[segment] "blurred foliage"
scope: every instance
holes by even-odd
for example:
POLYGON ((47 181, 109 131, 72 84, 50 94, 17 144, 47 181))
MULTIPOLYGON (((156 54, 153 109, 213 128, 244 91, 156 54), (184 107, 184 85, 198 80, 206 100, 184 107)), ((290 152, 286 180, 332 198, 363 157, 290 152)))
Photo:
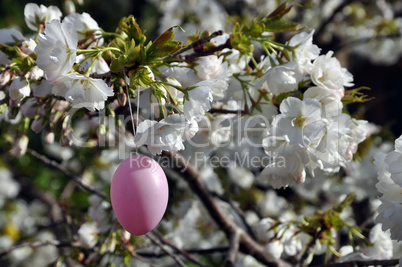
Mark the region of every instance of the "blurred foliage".
MULTIPOLYGON (((120 19, 131 14, 138 20, 141 27, 143 29, 148 33, 154 33, 157 26, 158 12, 153 6, 142 0, 138 0, 128 1, 124 0, 106 1, 84 0, 83 5, 79 5, 76 0, 74 2, 77 13, 88 12, 97 21, 100 27, 107 31, 114 31, 120 19)), ((43 5, 48 6, 53 5, 58 7, 63 11, 63 15, 67 15, 64 6, 66 1, 62 0, 43 0, 37 1, 15 0, 2 0, 0 3, 0 28, 15 27, 19 28, 24 33, 29 33, 31 32, 27 27, 24 20, 24 8, 27 3, 33 2, 39 5, 43 5)), ((158 36, 147 35, 151 40, 158 36)))

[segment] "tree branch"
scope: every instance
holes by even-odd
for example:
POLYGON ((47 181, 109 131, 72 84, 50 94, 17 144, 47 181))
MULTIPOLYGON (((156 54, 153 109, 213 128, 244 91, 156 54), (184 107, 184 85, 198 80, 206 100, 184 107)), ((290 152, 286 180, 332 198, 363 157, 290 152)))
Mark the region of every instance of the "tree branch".
POLYGON ((239 234, 239 246, 241 251, 252 256, 262 263, 268 266, 290 266, 290 264, 282 260, 278 260, 277 262, 273 262, 267 259, 262 246, 254 240, 245 232, 232 221, 228 219, 226 215, 217 204, 206 188, 197 170, 192 166, 179 154, 172 152, 165 152, 162 153, 169 158, 173 164, 175 171, 179 173, 194 193, 198 196, 213 219, 219 227, 225 234, 230 241, 234 234, 239 234))
MULTIPOLYGON (((191 254, 206 255, 216 253, 226 253, 229 249, 229 247, 214 247, 216 248, 202 249, 193 249, 183 250, 187 253, 191 254)), ((141 252, 136 252, 136 255, 140 255, 144 257, 154 257, 158 258, 163 257, 167 255, 166 253, 159 253, 141 252)))
POLYGON ((349 5, 352 1, 353 0, 344 0, 332 13, 325 21, 323 21, 316 31, 315 34, 316 36, 320 36, 328 24, 335 18, 336 14, 337 14, 342 11, 345 6, 349 5))
POLYGON ((228 198, 227 199, 221 196, 214 192, 211 193, 211 194, 216 197, 217 197, 221 200, 227 202, 240 218, 242 221, 246 229, 248 234, 255 240, 257 240, 257 238, 254 233, 251 227, 248 223, 242 210, 236 205, 232 199, 228 198))
POLYGON ((68 242, 62 242, 58 240, 46 240, 44 241, 39 241, 31 242, 21 243, 0 251, 0 258, 13 251, 20 248, 27 247, 36 248, 44 246, 51 245, 58 247, 80 247, 80 244, 77 242, 72 242, 74 243, 68 242))
POLYGON ((179 253, 186 257, 189 260, 200 266, 204 267, 208 267, 186 251, 183 250, 179 248, 173 244, 163 237, 163 236, 159 231, 155 230, 151 231, 165 244, 169 246, 179 253))
POLYGON ((322 265, 315 265, 315 267, 352 267, 356 266, 360 267, 367 266, 396 266, 400 263, 398 259, 392 259, 390 260, 378 260, 358 261, 352 261, 337 263, 333 263, 322 265))
POLYGON ((215 37, 223 34, 222 30, 214 32, 212 34, 208 36, 196 41, 176 52, 171 56, 168 57, 176 57, 181 54, 191 49, 196 49, 198 46, 203 45, 203 44, 208 42, 215 37))
POLYGON ((226 258, 223 265, 225 267, 232 267, 235 265, 235 261, 239 250, 240 232, 237 229, 231 237, 230 242, 230 248, 226 258))
POLYGON ((42 155, 35 151, 31 149, 28 149, 27 152, 47 165, 51 166, 59 170, 60 171, 75 182, 81 187, 86 190, 97 195, 106 200, 110 201, 110 197, 104 193, 100 191, 99 191, 92 187, 83 183, 81 179, 77 176, 73 174, 63 166, 57 162, 46 157, 46 156, 42 155))
POLYGON ((176 255, 164 247, 164 245, 157 239, 150 234, 149 233, 145 235, 149 238, 154 244, 158 246, 165 252, 175 260, 177 264, 181 267, 186 267, 186 264, 176 255))

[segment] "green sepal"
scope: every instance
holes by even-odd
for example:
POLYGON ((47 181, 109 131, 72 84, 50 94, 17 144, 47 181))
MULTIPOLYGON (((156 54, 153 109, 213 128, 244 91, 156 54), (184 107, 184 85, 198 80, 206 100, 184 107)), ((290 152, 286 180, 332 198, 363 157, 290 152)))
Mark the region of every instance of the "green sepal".
POLYGON ((117 29, 122 31, 127 34, 127 35, 130 39, 134 39, 136 44, 140 45, 145 43, 146 38, 144 34, 143 34, 133 15, 130 15, 130 16, 122 18, 117 29))
POLYGON ((298 4, 294 4, 288 7, 288 2, 289 4, 290 0, 287 0, 277 7, 274 11, 269 14, 266 18, 268 21, 275 20, 279 20, 285 15, 290 12, 290 11, 293 7, 297 5, 298 4))
POLYGON ((118 59, 116 59, 112 61, 110 65, 110 70, 114 73, 120 73, 124 68, 124 64, 121 64, 118 59))
POLYGON ((271 32, 285 32, 298 31, 302 29, 301 24, 291 21, 287 20, 283 20, 279 19, 280 20, 274 20, 268 21, 265 23, 266 31, 271 32))
POLYGON ((147 57, 150 58, 156 58, 165 57, 177 51, 182 48, 181 42, 177 41, 173 41, 174 36, 173 29, 179 26, 175 26, 170 28, 163 33, 154 40, 148 48, 147 51, 147 57))

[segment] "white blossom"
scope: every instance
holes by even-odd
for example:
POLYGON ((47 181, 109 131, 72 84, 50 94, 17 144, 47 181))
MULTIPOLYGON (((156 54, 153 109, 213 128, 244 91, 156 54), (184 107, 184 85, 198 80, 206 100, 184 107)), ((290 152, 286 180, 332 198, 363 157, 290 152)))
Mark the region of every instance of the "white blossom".
POLYGON ((42 79, 39 84, 35 83, 33 83, 32 82, 31 87, 33 94, 33 96, 38 97, 44 97, 48 95, 52 92, 52 86, 47 80, 43 79, 42 79))
POLYGON ((83 32, 88 31, 94 31, 93 36, 94 39, 97 38, 93 44, 89 47, 97 45, 98 46, 103 44, 103 38, 99 38, 101 34, 100 29, 98 24, 89 14, 84 12, 84 13, 80 14, 76 13, 73 13, 65 17, 63 21, 66 21, 73 24, 75 29, 78 33, 78 40, 83 40, 88 37, 88 36, 83 33, 83 32))
POLYGON ((326 88, 334 90, 334 95, 341 99, 344 94, 344 86, 348 87, 353 85, 353 76, 346 68, 342 68, 337 58, 333 57, 332 58, 333 52, 329 51, 326 55, 322 55, 314 60, 312 69, 310 74, 312 80, 315 85, 319 87, 326 88))
POLYGON ((30 38, 29 40, 25 41, 22 42, 21 50, 25 53, 29 55, 30 54, 34 53, 34 51, 36 47, 37 44, 36 43, 33 39, 30 38))
MULTIPOLYGON (((87 59, 87 60, 81 63, 81 67, 85 70, 86 70, 92 65, 90 72, 90 74, 96 73, 99 74, 103 74, 109 72, 110 70, 109 66, 105 60, 101 57, 97 58, 99 59, 93 58, 87 59)), ((84 54, 83 54, 76 57, 76 63, 82 62, 81 61, 85 58, 84 54)))
POLYGON ((317 45, 314 45, 312 41, 314 32, 314 30, 309 33, 303 32, 296 34, 290 39, 288 45, 291 46, 298 46, 294 51, 295 55, 294 59, 298 64, 303 74, 310 73, 313 65, 311 61, 315 59, 319 56, 320 50, 317 45))
POLYGON ((262 241, 265 242, 269 242, 274 238, 275 234, 274 227, 275 229, 276 221, 271 218, 264 218, 254 225, 253 227, 256 233, 257 238, 262 241))
POLYGON ((67 74, 53 81, 53 94, 63 96, 67 100, 72 103, 73 107, 79 108, 84 107, 91 111, 100 110, 104 108, 105 102, 108 97, 114 95, 113 89, 106 84, 103 80, 90 78, 76 74, 77 73, 70 73, 72 74, 67 74))
POLYGON ((47 22, 49 22, 54 19, 59 21, 62 14, 58 7, 54 6, 51 6, 47 7, 43 5, 38 6, 37 4, 33 3, 27 3, 24 9, 24 13, 25 21, 28 27, 29 28, 34 31, 38 31, 40 28, 41 23, 43 25, 47 22))
POLYGON ((56 19, 46 23, 44 34, 40 34, 38 40, 38 44, 35 49, 37 56, 36 64, 44 71, 47 79, 49 80, 53 80, 60 76, 69 72, 75 62, 77 45, 78 44, 77 37, 77 33, 74 28, 74 25, 68 22, 61 23, 56 19))
POLYGON ((97 226, 95 222, 87 222, 83 224, 82 224, 78 231, 79 239, 79 240, 84 247, 90 248, 94 247, 97 241, 97 235, 99 231, 97 226))
POLYGON ((290 92, 298 89, 298 83, 303 79, 302 74, 299 69, 298 63, 292 61, 285 64, 275 66, 271 68, 261 77, 256 81, 256 88, 260 88, 262 86, 266 86, 269 92, 275 95, 287 92, 290 92))
POLYGON ((272 125, 286 135, 290 144, 297 144, 303 147, 308 147, 316 136, 323 131, 325 124, 321 116, 321 104, 317 100, 308 98, 303 100, 293 97, 288 97, 281 102, 280 109, 281 113, 274 118, 272 125))
MULTIPOLYGON (((0 29, 0 44, 7 45, 11 45, 18 41, 22 41, 26 39, 25 38, 20 31, 14 28, 6 28, 4 29, 0 29)), ((0 52, 0 65, 12 64, 12 59, 7 56, 6 54, 1 51, 0 52)))
POLYGON ((263 146, 266 152, 272 159, 271 163, 263 169, 259 177, 259 181, 266 182, 274 188, 288 187, 296 183, 303 183, 306 177, 305 166, 309 161, 306 152, 299 146, 290 144, 286 138, 277 136, 269 136, 263 140, 263 146))
POLYGON ((213 97, 210 88, 216 82, 212 81, 203 81, 196 84, 196 88, 189 90, 187 94, 188 95, 188 99, 185 98, 184 102, 183 107, 184 114, 187 119, 190 120, 194 117, 198 121, 211 107, 211 102, 213 101, 213 97))
POLYGON ((9 170, 4 168, 5 167, 0 167, 0 207, 2 207, 6 199, 13 198, 15 198, 19 192, 20 189, 20 185, 12 178, 12 174, 9 170))
POLYGON ((24 116, 30 118, 34 118, 37 114, 38 111, 37 100, 36 98, 30 98, 22 105, 21 106, 21 111, 24 116))
POLYGON ((383 231, 390 229, 391 239, 402 241, 402 227, 400 222, 402 221, 402 201, 401 203, 402 188, 400 182, 399 170, 398 165, 402 164, 402 158, 399 154, 401 149, 401 143, 402 137, 399 137, 395 142, 395 150, 388 153, 389 154, 380 153, 376 155, 374 163, 376 166, 378 174, 378 182, 376 186, 379 192, 383 194, 380 199, 381 203, 378 209, 379 213, 375 220, 378 223, 382 223, 382 227, 383 231), (393 174, 389 171, 393 171, 393 174))
POLYGON ((36 133, 40 133, 48 124, 48 120, 45 119, 47 118, 42 117, 38 117, 34 119, 31 124, 31 125, 30 129, 36 133))
POLYGON ((24 98, 30 95, 31 91, 30 87, 26 79, 22 77, 18 77, 14 78, 9 88, 8 87, 10 98, 18 102, 22 100, 24 98))
POLYGON ((275 239, 267 244, 264 248, 264 253, 266 253, 269 259, 272 260, 279 260, 284 250, 283 244, 281 240, 277 240, 275 239))
POLYGON ((211 92, 215 100, 223 99, 224 94, 228 87, 228 83, 227 81, 230 74, 228 67, 228 63, 223 61, 223 57, 218 58, 217 56, 213 55, 201 57, 196 60, 196 65, 194 69, 198 77, 203 81, 207 80, 211 81, 212 80, 217 80, 211 87, 211 92))
POLYGON ((191 128, 192 122, 187 120, 183 115, 173 114, 165 118, 158 122, 153 120, 146 120, 142 122, 138 125, 137 130, 134 141, 136 145, 141 146, 146 144, 149 150, 153 155, 160 154, 162 150, 169 151, 178 151, 184 149, 183 141, 191 137, 186 132, 185 134, 186 129, 191 128))

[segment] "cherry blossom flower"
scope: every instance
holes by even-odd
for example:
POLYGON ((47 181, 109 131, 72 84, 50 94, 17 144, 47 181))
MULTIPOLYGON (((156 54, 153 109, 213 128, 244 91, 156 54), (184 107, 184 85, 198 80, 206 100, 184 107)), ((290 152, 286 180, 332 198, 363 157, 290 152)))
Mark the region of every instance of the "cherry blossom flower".
POLYGON ((298 46, 294 51, 295 55, 294 59, 298 64, 304 75, 311 72, 313 65, 311 61, 315 59, 319 56, 320 50, 317 45, 314 45, 312 41, 314 32, 314 30, 309 33, 303 32, 296 34, 289 40, 288 45, 291 46, 298 46))
POLYGON ((32 31, 37 31, 39 30, 41 25, 43 25, 47 22, 49 22, 54 19, 59 20, 60 20, 62 14, 58 7, 54 6, 51 6, 47 7, 43 5, 38 6, 37 4, 33 3, 27 3, 24 9, 24 13, 25 21, 29 29, 34 30, 32 31))
POLYGON ((143 145, 147 145, 148 149, 153 155, 160 154, 162 150, 169 151, 178 151, 184 149, 183 141, 192 137, 191 135, 195 134, 194 127, 194 122, 186 119, 184 115, 172 114, 158 122, 153 120, 145 120, 138 125, 136 134, 134 140, 135 144, 139 146, 143 145), (194 130, 188 131, 189 128, 194 130))
POLYGON ((322 88, 326 88, 334 90, 334 95, 341 99, 344 94, 344 86, 353 86, 353 76, 346 68, 342 68, 339 61, 334 57, 332 57, 333 53, 331 50, 326 55, 322 55, 315 59, 313 63, 313 67, 310 74, 312 80, 315 85, 322 88))
POLYGON ((21 111, 24 116, 28 118, 34 118, 37 114, 38 112, 37 99, 33 97, 34 98, 31 98, 27 99, 23 105, 21 105, 21 111))
POLYGON ((228 63, 223 61, 223 57, 218 58, 217 56, 212 55, 201 57, 196 60, 196 65, 194 69, 197 75, 203 81, 207 80, 209 81, 213 80, 217 80, 211 88, 211 92, 215 100, 223 99, 224 94, 228 87, 228 83, 227 81, 230 74, 228 67, 228 63))
POLYGON ((216 82, 212 81, 203 81, 196 84, 197 87, 188 91, 188 99, 184 99, 183 109, 185 117, 189 120, 193 118, 199 120, 211 107, 211 102, 213 101, 213 97, 210 88, 216 82))
POLYGON ((61 23, 57 20, 53 20, 45 24, 46 26, 44 33, 39 35, 38 44, 35 49, 38 56, 36 63, 45 73, 46 78, 49 80, 53 80, 60 76, 69 72, 74 63, 76 58, 77 40, 77 33, 74 28, 74 25, 68 22, 61 23))
POLYGON ((97 37, 100 37, 101 33, 99 29, 100 29, 98 24, 89 14, 84 12, 84 13, 80 14, 76 13, 73 13, 65 17, 63 21, 65 21, 73 24, 75 28, 78 33, 78 39, 79 41, 83 40, 88 37, 82 32, 89 31, 95 31, 92 35, 94 39, 98 39, 93 43, 89 47, 95 46, 99 46, 103 44, 103 38, 99 38, 97 37))
POLYGON ((86 223, 82 224, 78 231, 79 239, 82 245, 87 248, 91 248, 94 247, 97 241, 97 235, 99 231, 99 230, 96 223, 94 222, 84 222, 86 223))
POLYGON ((385 260, 393 258, 393 245, 392 241, 390 237, 389 231, 383 232, 381 229, 381 224, 376 224, 370 231, 369 236, 369 240, 372 245, 368 246, 358 247, 357 251, 353 252, 353 249, 346 247, 341 248, 344 255, 338 259, 338 262, 342 262, 356 260, 385 260))
POLYGON ((12 150, 12 154, 17 157, 20 157, 26 153, 29 141, 29 139, 25 134, 21 136, 16 138, 14 142, 12 150))
MULTIPOLYGON (((13 44, 17 41, 21 41, 25 40, 25 38, 20 31, 14 28, 6 28, 4 29, 0 29, 0 44, 9 45, 13 44)), ((12 61, 8 57, 8 56, 1 51, 0 52, 0 65, 6 64, 10 64, 12 61)))
POLYGON ((290 144, 297 144, 304 147, 309 146, 318 133, 320 133, 324 129, 325 123, 322 119, 321 114, 321 104, 317 100, 308 98, 303 100, 293 97, 288 97, 281 102, 280 109, 281 113, 274 118, 272 124, 276 129, 280 129, 287 137, 290 144))
POLYGON ((54 86, 52 90, 55 95, 59 95, 63 97, 70 102, 72 102, 73 106, 77 108, 84 107, 91 111, 100 110, 104 108, 105 100, 110 96, 114 95, 113 89, 108 86, 103 80, 90 78, 74 73, 70 73, 72 74, 67 74, 53 81, 54 86))
POLYGON ((12 99, 18 102, 22 100, 25 97, 29 96, 31 92, 31 90, 26 79, 21 77, 18 77, 14 78, 9 88, 8 88, 11 99, 12 99))
POLYGON ((22 43, 21 50, 25 53, 29 55, 30 54, 34 53, 34 49, 35 49, 37 44, 36 43, 33 39, 28 39, 30 40, 24 41, 22 43))
POLYGON ((400 156, 402 136, 395 141, 395 150, 388 153, 389 154, 380 153, 376 155, 374 163, 377 169, 378 175, 378 182, 376 186, 379 192, 383 194, 380 199, 381 203, 378 209, 379 213, 375 220, 378 223, 382 223, 383 232, 390 228, 391 239, 402 241, 402 229, 401 225, 402 217, 402 204, 401 202, 402 188, 400 184, 400 177, 398 172, 398 167, 401 163, 402 158, 400 156), (389 171, 393 171, 393 174, 389 171))
POLYGON ((261 77, 256 81, 256 88, 265 87, 265 85, 269 92, 275 95, 296 90, 298 87, 298 83, 303 79, 302 74, 299 69, 299 65, 295 62, 292 61, 285 64, 275 66, 271 68, 261 77))
MULTIPOLYGON (((81 67, 85 70, 87 70, 89 68, 91 64, 93 64, 91 70, 90 69, 90 74, 96 73, 99 74, 103 74, 109 72, 110 70, 109 66, 106 62, 102 57, 97 58, 99 59, 93 58, 88 59, 81 64, 81 67)), ((83 60, 84 60, 85 56, 83 54, 76 57, 76 63, 78 63, 83 60)))
POLYGON ((297 183, 303 183, 306 177, 305 166, 309 160, 305 150, 299 146, 295 145, 291 145, 286 137, 276 136, 270 136, 262 140, 262 144, 266 153, 272 157, 272 160, 269 165, 264 168, 259 177, 259 181, 268 183, 270 185, 274 188, 288 187, 297 183))

